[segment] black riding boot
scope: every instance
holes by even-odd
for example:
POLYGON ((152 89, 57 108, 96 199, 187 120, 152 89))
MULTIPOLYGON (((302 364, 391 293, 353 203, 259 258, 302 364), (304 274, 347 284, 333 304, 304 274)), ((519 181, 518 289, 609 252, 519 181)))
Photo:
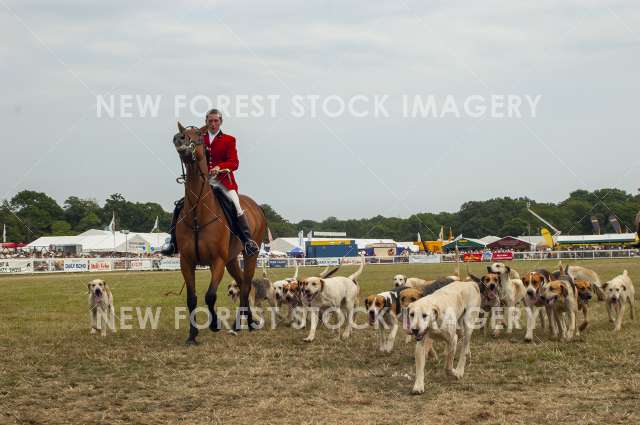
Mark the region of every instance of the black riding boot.
POLYGON ((179 215, 182 208, 184 204, 184 198, 179 199, 181 200, 176 201, 171 224, 169 231, 170 237, 161 248, 161 254, 168 256, 178 253, 178 248, 176 240, 176 226, 179 215))
POLYGON ((251 233, 247 219, 245 214, 237 217, 238 228, 240 232, 238 236, 241 240, 244 247, 244 251, 247 256, 253 256, 259 254, 259 247, 256 242, 251 239, 251 233))

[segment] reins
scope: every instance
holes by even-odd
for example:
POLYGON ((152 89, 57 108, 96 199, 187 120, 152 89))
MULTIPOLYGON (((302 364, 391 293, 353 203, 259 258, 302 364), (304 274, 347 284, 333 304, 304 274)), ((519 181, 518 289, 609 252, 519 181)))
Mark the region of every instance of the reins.
MULTIPOLYGON (((208 185, 208 174, 203 173, 197 162, 197 158, 195 148, 205 143, 201 140, 191 140, 190 138, 188 146, 191 151, 193 163, 195 164, 198 173, 198 177, 202 179, 202 184, 198 195, 195 202, 189 212, 191 215, 191 224, 185 222, 185 224, 192 229, 194 235, 196 262, 200 265, 199 238, 199 234, 202 229, 212 223, 218 220, 220 217, 214 213, 214 218, 203 225, 199 225, 197 211, 202 200, 205 189, 208 185)), ((176 179, 176 182, 185 186, 185 198, 190 201, 187 185, 189 181, 189 175, 185 172, 184 160, 180 157, 180 162, 182 170, 182 175, 176 179)), ((187 129, 196 127, 190 125, 187 129)))

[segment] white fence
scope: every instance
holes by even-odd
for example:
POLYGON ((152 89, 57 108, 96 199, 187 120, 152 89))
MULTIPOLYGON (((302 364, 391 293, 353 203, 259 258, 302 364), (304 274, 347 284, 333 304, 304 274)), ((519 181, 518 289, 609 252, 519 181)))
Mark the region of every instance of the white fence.
MULTIPOLYGON (((131 271, 174 270, 180 270, 180 260, 176 257, 167 257, 159 258, 62 258, 40 259, 36 258, 26 259, 0 259, 0 274, 49 273, 131 271)), ((514 252, 512 260, 529 260, 533 261, 548 260, 585 260, 639 258, 638 250, 634 249, 624 250, 563 251, 543 252, 514 252)), ((360 257, 346 257, 342 258, 259 258, 258 263, 259 267, 278 268, 294 267, 296 263, 300 266, 323 266, 350 265, 359 264, 360 257)), ((455 253, 451 254, 417 255, 388 257, 366 257, 367 264, 428 264, 449 263, 458 261, 465 262, 464 254, 460 253, 457 261, 455 253)), ((496 256, 505 257, 505 253, 489 253, 489 255, 483 254, 481 259, 473 259, 468 256, 466 261, 504 261, 512 258, 496 258, 496 256)))

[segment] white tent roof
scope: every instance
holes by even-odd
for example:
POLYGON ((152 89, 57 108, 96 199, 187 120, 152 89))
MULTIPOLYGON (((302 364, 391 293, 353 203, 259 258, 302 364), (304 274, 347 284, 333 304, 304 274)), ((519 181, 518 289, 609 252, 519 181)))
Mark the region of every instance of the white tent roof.
POLYGON ((35 248, 49 247, 51 245, 81 245, 84 252, 94 252, 98 251, 107 252, 113 251, 120 252, 139 252, 146 251, 148 246, 151 252, 158 250, 165 240, 169 235, 165 233, 136 233, 132 232, 127 235, 119 231, 114 233, 96 229, 92 229, 75 236, 51 236, 39 238, 29 244, 28 247, 35 248))
POLYGON ((492 243, 496 241, 501 239, 502 238, 493 235, 489 235, 479 239, 478 240, 487 245, 492 243))

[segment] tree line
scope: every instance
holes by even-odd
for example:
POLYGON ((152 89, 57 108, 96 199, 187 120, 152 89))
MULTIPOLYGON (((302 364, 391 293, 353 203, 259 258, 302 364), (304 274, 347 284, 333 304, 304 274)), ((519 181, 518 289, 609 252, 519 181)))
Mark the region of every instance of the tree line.
MULTIPOLYGON (((623 231, 635 231, 634 218, 640 207, 640 194, 634 195, 618 189, 600 189, 595 191, 577 190, 571 193, 568 198, 558 203, 537 202, 526 197, 516 198, 505 197, 464 203, 457 212, 419 213, 403 218, 378 216, 367 218, 342 220, 335 217, 329 217, 322 221, 302 220, 296 223, 286 219, 267 204, 262 205, 268 220, 273 237, 295 237, 301 229, 306 234, 311 230, 334 231, 346 232, 349 237, 360 238, 389 238, 399 241, 415 240, 419 232, 423 240, 436 239, 443 225, 447 237, 451 228, 454 235, 462 234, 468 237, 476 238, 488 235, 504 236, 509 235, 515 236, 528 234, 539 235, 541 227, 547 227, 527 211, 527 205, 565 234, 593 234, 592 217, 598 220, 603 234, 616 232, 609 219, 613 214, 620 223, 623 231)), ((0 223, 7 224, 7 240, 28 242, 45 235, 74 235, 91 228, 103 228, 109 224, 115 211, 117 229, 127 229, 133 232, 149 232, 158 216, 160 230, 167 231, 172 213, 164 211, 157 202, 129 202, 119 193, 111 194, 101 207, 96 200, 71 196, 61 205, 45 193, 26 190, 18 193, 9 200, 4 200, 0 207, 0 223)))

